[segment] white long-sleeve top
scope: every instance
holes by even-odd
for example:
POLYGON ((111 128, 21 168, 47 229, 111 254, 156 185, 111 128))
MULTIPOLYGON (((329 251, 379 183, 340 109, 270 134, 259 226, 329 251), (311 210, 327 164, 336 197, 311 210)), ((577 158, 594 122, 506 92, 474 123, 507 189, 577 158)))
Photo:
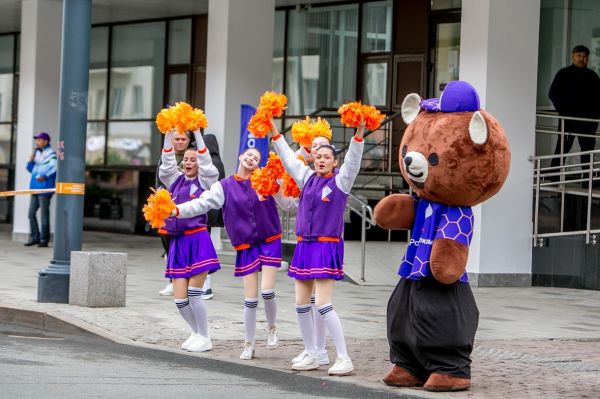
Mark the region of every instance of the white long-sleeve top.
MULTIPOLYGON (((207 190, 218 180, 219 174, 218 170, 212 163, 211 157, 205 146, 203 149, 196 151, 197 155, 198 173, 198 179, 203 189, 207 190)), ((169 150, 163 149, 161 156, 162 163, 159 168, 159 178, 168 190, 171 186, 183 173, 178 167, 174 151, 172 148, 169 150)))
MULTIPOLYGON (((223 188, 220 182, 216 181, 210 188, 210 190, 205 191, 197 198, 177 206, 179 212, 177 216, 179 218, 188 218, 204 214, 213 209, 218 209, 222 208, 225 202, 225 196, 223 188)), ((280 189, 273 197, 278 206, 285 211, 297 206, 297 199, 283 196, 280 189)))
MULTIPOLYGON (((336 186, 343 192, 347 194, 351 191, 354 181, 360 170, 364 145, 364 141, 353 137, 350 143, 348 151, 345 157, 344 162, 335 178, 336 186)), ((301 190, 310 177, 316 172, 299 160, 283 137, 281 136, 272 140, 274 147, 282 162, 287 172, 296 182, 301 190)))

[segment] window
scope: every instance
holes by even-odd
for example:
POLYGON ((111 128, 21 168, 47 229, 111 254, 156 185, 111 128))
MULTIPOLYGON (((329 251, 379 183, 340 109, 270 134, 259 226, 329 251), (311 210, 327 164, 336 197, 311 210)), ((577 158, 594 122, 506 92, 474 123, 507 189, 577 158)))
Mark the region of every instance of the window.
POLYGON ((393 20, 392 10, 393 2, 389 0, 390 1, 371 2, 364 4, 362 25, 361 48, 361 53, 382 52, 387 52, 391 51, 392 33, 392 18, 393 20))
POLYGON ((387 60, 382 62, 371 62, 364 64, 363 91, 363 99, 365 103, 376 106, 385 107, 388 103, 387 99, 388 87, 388 64, 387 60))
POLYGON ((133 102, 132 106, 134 115, 143 115, 143 111, 144 111, 143 105, 142 86, 140 85, 134 85, 133 88, 133 93, 132 98, 133 102))
POLYGON ((462 6, 462 0, 431 0, 431 9, 434 10, 457 9, 460 9, 462 6))
POLYGON ((180 20, 174 20, 169 22, 168 62, 171 65, 178 64, 189 64, 191 61, 191 47, 192 25, 192 19, 182 19, 180 20))

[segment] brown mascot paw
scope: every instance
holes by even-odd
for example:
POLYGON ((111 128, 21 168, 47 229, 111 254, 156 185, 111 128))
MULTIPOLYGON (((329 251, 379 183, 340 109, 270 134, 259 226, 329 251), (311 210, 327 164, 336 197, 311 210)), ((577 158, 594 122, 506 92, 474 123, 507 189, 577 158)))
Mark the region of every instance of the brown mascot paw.
POLYGON ((434 373, 430 375, 430 376, 424 386, 425 390, 430 391, 446 392, 449 391, 456 391, 469 389, 471 384, 469 378, 462 378, 444 374, 434 373))
POLYGON ((405 369, 395 364, 393 367, 387 374, 383 379, 383 381, 386 385, 393 386, 402 387, 406 387, 423 386, 424 382, 420 380, 405 369))
POLYGON ((430 258, 430 266, 431 272, 436 280, 444 284, 451 284, 457 281, 465 271, 468 253, 468 247, 450 239, 438 239, 434 241, 430 258))
POLYGON ((409 229, 413 223, 415 210, 414 207, 415 201, 411 196, 404 194, 394 194, 386 197, 379 201, 374 210, 374 215, 377 225, 385 229, 395 230, 404 229, 409 229))

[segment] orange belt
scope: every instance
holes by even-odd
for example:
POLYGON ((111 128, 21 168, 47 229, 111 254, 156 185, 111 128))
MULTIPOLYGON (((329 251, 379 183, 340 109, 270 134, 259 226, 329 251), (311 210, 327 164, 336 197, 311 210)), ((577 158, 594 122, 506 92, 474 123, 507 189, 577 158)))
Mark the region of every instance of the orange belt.
MULTIPOLYGON (((282 233, 279 233, 279 234, 269 237, 265 239, 265 243, 269 243, 278 239, 282 237, 282 233)), ((235 246, 234 247, 235 250, 242 250, 250 248, 252 246, 248 243, 244 243, 246 244, 242 244, 235 246)))
MULTIPOLYGON (((340 238, 336 237, 328 237, 320 236, 318 237, 317 237, 316 241, 323 242, 339 242, 340 240, 340 238)), ((301 236, 297 236, 297 241, 304 241, 304 240, 301 236)))
MULTIPOLYGON (((194 229, 184 231, 184 234, 187 235, 193 234, 200 231, 207 230, 207 227, 205 226, 203 227, 201 227, 194 229)), ((156 233, 161 234, 165 235, 170 233, 166 230, 162 229, 158 229, 156 233)))

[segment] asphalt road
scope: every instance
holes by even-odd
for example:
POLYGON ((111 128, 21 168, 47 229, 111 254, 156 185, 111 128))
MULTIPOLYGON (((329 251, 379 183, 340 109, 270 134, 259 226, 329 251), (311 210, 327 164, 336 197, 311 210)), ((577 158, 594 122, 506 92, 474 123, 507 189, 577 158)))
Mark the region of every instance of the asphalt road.
POLYGON ((325 381, 309 377, 229 363, 207 358, 200 358, 118 344, 102 339, 52 333, 0 323, 0 398, 145 398, 181 399, 186 398, 236 398, 245 399, 326 397, 331 398, 396 398, 401 397, 388 392, 367 389, 349 384, 325 381))

